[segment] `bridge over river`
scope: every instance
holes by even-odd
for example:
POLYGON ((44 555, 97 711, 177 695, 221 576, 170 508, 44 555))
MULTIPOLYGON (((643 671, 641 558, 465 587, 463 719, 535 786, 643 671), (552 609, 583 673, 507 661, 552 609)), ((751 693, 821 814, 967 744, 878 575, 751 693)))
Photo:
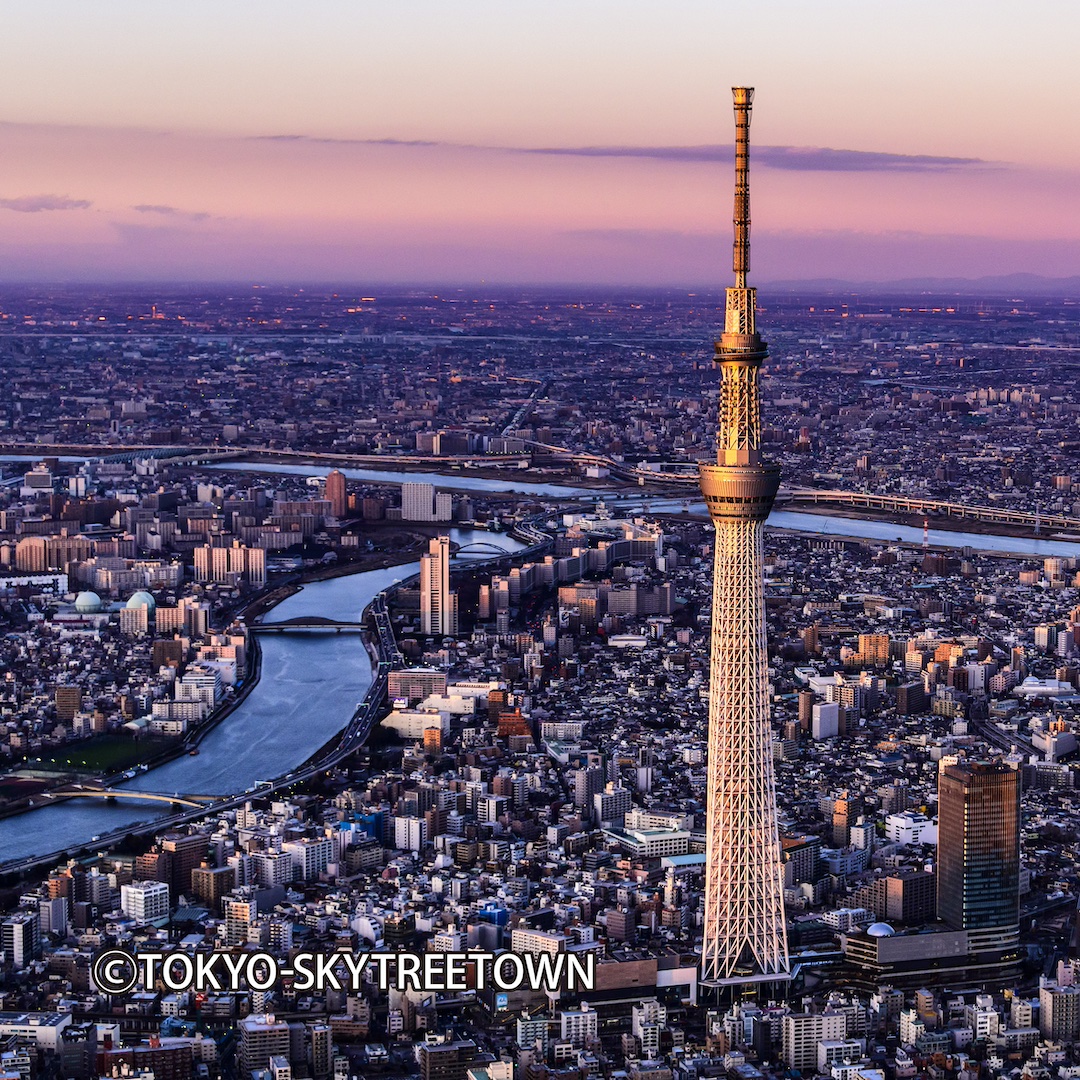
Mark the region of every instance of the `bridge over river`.
POLYGON ((103 787, 87 784, 75 784, 45 793, 43 799, 53 801, 81 798, 156 802, 196 809, 219 800, 220 796, 199 794, 150 792, 123 787, 103 787))
POLYGON ((367 624, 361 621, 346 621, 314 616, 301 616, 290 619, 274 622, 257 621, 248 626, 253 633, 304 633, 321 632, 344 633, 360 633, 365 630, 367 624))
POLYGON ((455 557, 462 555, 477 555, 481 554, 509 558, 513 553, 493 543, 482 541, 475 541, 457 548, 452 552, 455 557))

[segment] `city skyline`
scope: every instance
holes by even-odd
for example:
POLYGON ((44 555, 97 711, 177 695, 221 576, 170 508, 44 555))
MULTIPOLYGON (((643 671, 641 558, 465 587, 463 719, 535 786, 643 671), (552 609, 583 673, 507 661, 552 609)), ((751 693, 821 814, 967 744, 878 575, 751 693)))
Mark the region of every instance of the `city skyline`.
POLYGON ((726 235, 724 86, 753 82, 770 109, 758 135, 755 187, 762 227, 754 233, 757 282, 834 278, 861 281, 1038 273, 1053 277, 1080 274, 1080 217, 1074 204, 1080 146, 1060 122, 1078 104, 1066 54, 1079 16, 1063 4, 1041 3, 1021 13, 957 3, 944 12, 922 4, 872 15, 836 0, 810 11, 786 2, 758 12, 692 2, 660 13, 639 5, 471 5, 453 15, 429 3, 379 13, 331 3, 304 17, 285 4, 215 8, 194 4, 164 12, 121 2, 86 9, 60 0, 11 13, 4 49, 0 138, 7 166, 0 190, 0 248, 6 281, 174 281, 583 283, 671 286, 719 283, 726 235))
POLYGON ((375 1066, 392 1080, 508 1080, 657 1079, 727 1074, 780 1080, 796 1069, 835 1080, 902 1078, 952 1057, 946 1080, 1067 1080, 1080 1068, 1080 961, 1073 938, 1080 873, 1075 827, 1080 723, 1080 480, 1077 476, 1077 304, 1070 299, 770 296, 759 310, 747 272, 749 176, 738 154, 733 270, 724 319, 699 295, 453 290, 328 295, 323 289, 5 289, 0 523, 0 986, 18 1011, 0 1011, 1 1068, 91 1080, 126 1062, 185 1080, 232 1080, 229 1057, 202 1058, 210 1030, 256 1080, 276 1022, 275 1079, 328 1080, 375 1066), (427 962, 500 953, 507 965, 595 959, 595 987, 448 988, 437 1009, 391 987, 301 989, 296 956, 359 955, 380 944, 423 963, 419 994, 445 993, 427 962), (157 985, 116 974, 130 949, 181 935, 184 959, 266 955, 266 989, 157 985), (104 1040, 104 1025, 131 1005, 140 1023, 104 1040))

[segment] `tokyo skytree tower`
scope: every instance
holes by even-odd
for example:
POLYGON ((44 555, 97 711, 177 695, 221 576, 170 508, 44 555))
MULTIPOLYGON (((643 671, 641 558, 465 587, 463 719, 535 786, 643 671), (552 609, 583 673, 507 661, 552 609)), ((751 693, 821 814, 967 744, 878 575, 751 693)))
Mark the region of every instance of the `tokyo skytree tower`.
POLYGON ((769 717, 763 569, 763 529, 780 485, 780 468, 762 458, 759 371, 768 349, 755 328, 755 289, 747 286, 749 263, 749 129, 753 89, 733 88, 736 129, 733 285, 726 290, 725 329, 716 345, 714 359, 721 375, 716 465, 700 465, 700 485, 715 528, 707 777, 706 897, 701 982, 712 986, 787 980, 789 968, 769 717))

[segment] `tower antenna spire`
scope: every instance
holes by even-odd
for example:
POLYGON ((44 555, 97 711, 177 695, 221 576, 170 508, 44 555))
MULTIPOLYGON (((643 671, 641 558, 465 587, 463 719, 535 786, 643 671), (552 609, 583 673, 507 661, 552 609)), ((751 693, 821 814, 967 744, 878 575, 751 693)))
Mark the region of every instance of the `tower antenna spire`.
POLYGON ((735 188, 733 222, 734 227, 733 266, 736 288, 745 290, 747 277, 750 267, 750 211, 749 188, 749 131, 754 93, 753 88, 737 87, 732 90, 734 102, 735 120, 735 188))

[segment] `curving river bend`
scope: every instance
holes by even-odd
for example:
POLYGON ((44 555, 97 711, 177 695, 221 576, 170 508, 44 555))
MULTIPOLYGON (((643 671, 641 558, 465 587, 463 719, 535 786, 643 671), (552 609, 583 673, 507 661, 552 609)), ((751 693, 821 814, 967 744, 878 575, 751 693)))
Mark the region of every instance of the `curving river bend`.
MULTIPOLYGON (((262 635, 262 676, 245 700, 201 741, 199 756, 182 756, 125 782, 131 789, 165 793, 230 794, 289 771, 309 757, 344 727, 371 683, 371 660, 358 634, 262 635)), ((75 848, 116 829, 169 813, 169 804, 108 802, 86 799, 46 806, 0 821, 0 865, 38 854, 75 848)), ((313 615, 356 621, 375 595, 417 571, 417 563, 314 582, 273 608, 273 620, 313 615)), ((506 535, 478 530, 451 529, 451 540, 463 546, 479 540, 515 551, 525 546, 506 535)))

